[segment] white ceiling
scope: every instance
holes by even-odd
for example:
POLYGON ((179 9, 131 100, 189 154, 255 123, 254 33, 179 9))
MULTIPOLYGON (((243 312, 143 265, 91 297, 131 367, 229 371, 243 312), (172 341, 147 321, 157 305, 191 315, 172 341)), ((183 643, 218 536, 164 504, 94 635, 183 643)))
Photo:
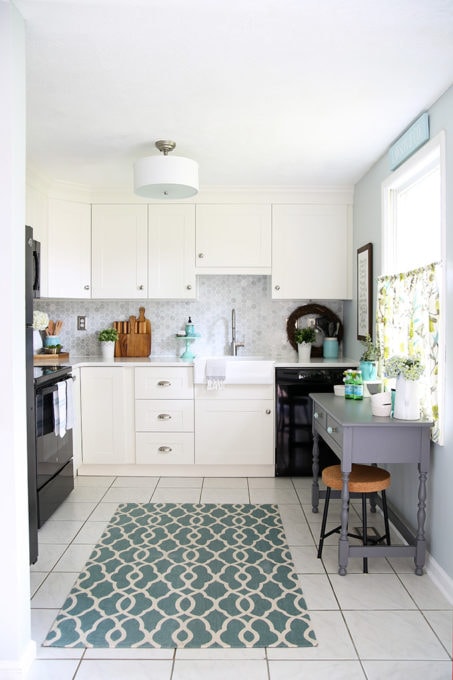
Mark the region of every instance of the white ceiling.
POLYGON ((27 62, 28 160, 33 167, 50 178, 95 187, 131 188, 133 160, 155 152, 155 139, 174 139, 178 145, 175 154, 189 156, 200 163, 200 185, 246 185, 341 186, 354 184, 412 120, 431 105, 453 83, 453 0, 14 0, 27 23, 27 62))

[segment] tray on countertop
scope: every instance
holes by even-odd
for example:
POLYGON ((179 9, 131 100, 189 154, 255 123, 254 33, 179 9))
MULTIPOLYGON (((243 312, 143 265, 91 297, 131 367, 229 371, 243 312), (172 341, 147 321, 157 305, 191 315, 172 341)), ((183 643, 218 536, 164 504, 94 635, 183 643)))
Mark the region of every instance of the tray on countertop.
POLYGON ((69 359, 69 352, 51 353, 47 353, 43 352, 38 354, 34 354, 33 359, 36 360, 51 360, 55 361, 56 359, 61 360, 65 360, 69 359))

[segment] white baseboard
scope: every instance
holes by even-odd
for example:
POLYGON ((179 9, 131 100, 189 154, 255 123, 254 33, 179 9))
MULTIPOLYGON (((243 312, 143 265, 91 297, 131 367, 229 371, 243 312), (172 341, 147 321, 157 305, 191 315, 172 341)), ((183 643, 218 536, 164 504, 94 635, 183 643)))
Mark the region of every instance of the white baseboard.
POLYGON ((36 641, 30 640, 25 651, 24 652, 21 659, 15 660, 0 660, 0 680, 25 680, 28 676, 31 666, 36 657, 36 641))
POLYGON ((453 604, 453 581, 431 555, 427 552, 425 565, 426 571, 435 584, 442 592, 451 604, 453 604))

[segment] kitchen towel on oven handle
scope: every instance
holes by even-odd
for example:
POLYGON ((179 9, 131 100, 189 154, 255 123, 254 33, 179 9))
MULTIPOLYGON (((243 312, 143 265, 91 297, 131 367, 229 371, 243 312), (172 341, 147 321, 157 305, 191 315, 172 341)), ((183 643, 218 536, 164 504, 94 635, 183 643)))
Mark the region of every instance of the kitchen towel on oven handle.
POLYGON ((73 381, 72 377, 64 381, 58 382, 56 386, 57 388, 53 393, 54 425, 54 434, 63 438, 67 430, 72 429, 73 425, 73 381))

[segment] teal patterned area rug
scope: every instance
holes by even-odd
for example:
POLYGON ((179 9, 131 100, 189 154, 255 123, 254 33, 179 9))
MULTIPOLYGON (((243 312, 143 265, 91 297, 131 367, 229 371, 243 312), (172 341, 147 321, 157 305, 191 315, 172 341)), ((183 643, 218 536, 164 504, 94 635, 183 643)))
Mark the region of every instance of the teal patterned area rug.
POLYGON ((120 505, 73 587, 44 642, 44 646, 114 648, 305 647, 318 645, 292 562, 277 505, 219 504, 144 504, 128 503, 120 505))

